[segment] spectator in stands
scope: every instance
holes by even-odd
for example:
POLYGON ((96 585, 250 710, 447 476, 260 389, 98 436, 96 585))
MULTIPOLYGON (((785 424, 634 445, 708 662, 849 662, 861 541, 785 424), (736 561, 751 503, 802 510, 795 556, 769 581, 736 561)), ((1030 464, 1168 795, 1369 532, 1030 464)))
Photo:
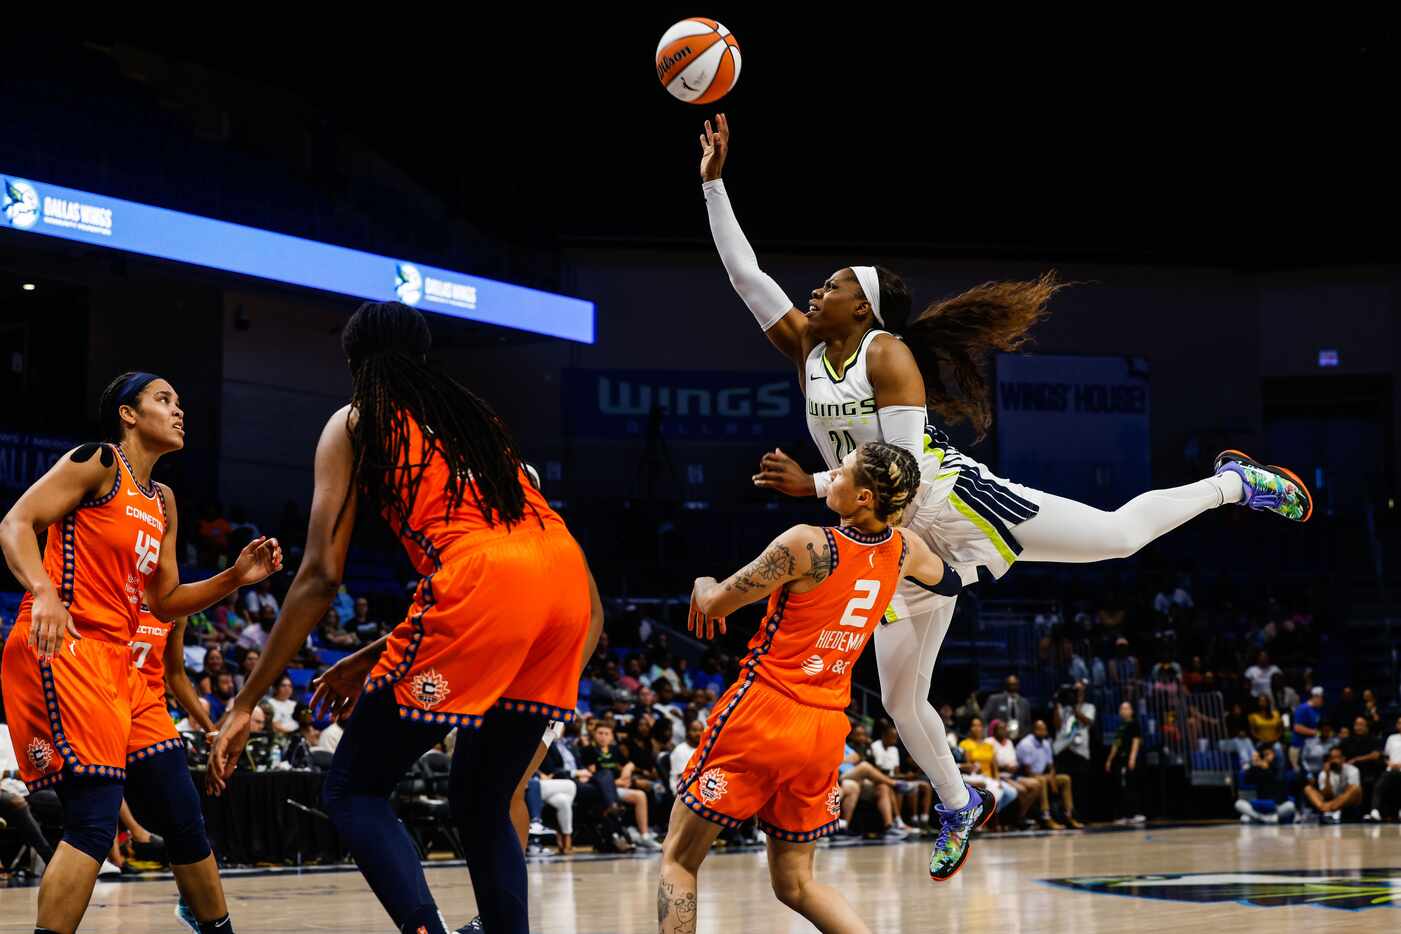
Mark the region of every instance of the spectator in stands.
POLYGON ((1344 687, 1340 693, 1339 699, 1330 713, 1329 719, 1340 726, 1352 724, 1357 717, 1362 714, 1362 706, 1353 687, 1349 685, 1344 687))
POLYGON ((629 733, 619 739, 620 754, 625 761, 634 767, 630 784, 624 787, 634 787, 652 797, 663 789, 655 788, 660 780, 657 771, 657 756, 670 745, 671 732, 666 722, 661 722, 661 727, 655 727, 659 721, 650 716, 643 716, 631 724, 629 733), (654 734, 666 738, 660 749, 654 741, 654 734))
POLYGON ((1291 716, 1300 704, 1300 698, 1298 692, 1292 687, 1285 683, 1285 676, 1282 672, 1272 677, 1271 686, 1271 695, 1275 708, 1285 716, 1291 716))
POLYGON ((993 694, 989 697, 981 712, 984 723, 1000 719, 1007 727, 1010 740, 1015 741, 1026 731, 1030 729, 1031 719, 1031 710, 1029 701, 1020 694, 1020 681, 1016 675, 1008 675, 1004 683, 1004 691, 993 694))
POLYGON ((967 737, 958 744, 963 756, 959 769, 968 775, 967 783, 988 789, 997 802, 997 814, 1001 814, 1016 801, 1018 792, 1013 786, 1000 781, 996 759, 996 748, 985 738, 983 720, 975 715, 968 723, 967 737))
MULTIPOLYGON (((331 603, 331 607, 337 610, 338 618, 343 621, 350 621, 354 617, 357 601, 350 595, 347 586, 342 583, 331 603)), ((354 625, 347 623, 346 629, 354 631, 354 625)))
POLYGON ((1011 741, 1007 724, 1000 720, 992 720, 991 725, 991 735, 989 741, 993 747, 999 780, 1015 789, 1017 793, 1016 806, 1007 818, 1011 826, 1019 828, 1027 825, 1029 815, 1041 800, 1041 781, 1039 777, 1021 774, 1015 744, 1011 741))
POLYGON ((645 683, 641 678, 641 661, 639 657, 634 656, 627 658, 623 671, 618 680, 619 685, 631 694, 638 695, 645 683))
POLYGON ((1307 779, 1312 780, 1322 769, 1329 751, 1340 743, 1330 722, 1322 719, 1318 725, 1316 735, 1305 740, 1300 757, 1300 765, 1307 779))
POLYGON ((698 746, 705 727, 699 720, 694 720, 688 726, 685 740, 673 748, 670 754, 668 786, 673 794, 680 794, 679 783, 688 762, 698 746))
POLYGON ((1154 690, 1173 692, 1181 691, 1183 687, 1183 674, 1181 666, 1171 658, 1170 653, 1164 648, 1161 652, 1159 660, 1150 671, 1148 679, 1154 690))
POLYGON ((1243 823, 1275 824, 1292 822, 1295 815, 1295 804, 1288 799, 1286 787, 1275 760, 1276 752, 1274 745, 1262 743, 1254 753, 1243 784, 1254 789, 1254 798, 1248 800, 1243 797, 1236 799, 1235 806, 1243 823))
POLYGON ((199 562, 209 568, 222 569, 227 563, 229 553, 229 535, 233 527, 222 514, 222 505, 216 502, 205 503, 201 509, 195 532, 199 562))
POLYGON ((649 677, 649 683, 660 692, 662 686, 656 682, 660 679, 665 679, 671 683, 673 691, 680 689, 680 680, 672 665, 672 660, 666 649, 664 644, 656 644, 649 650, 648 657, 651 663, 648 673, 649 677))
POLYGON ((246 623, 237 593, 231 593, 222 601, 207 611, 214 629, 220 641, 235 641, 246 623))
POLYGON ((1375 786, 1385 768, 1382 756, 1383 741, 1372 732, 1370 722, 1365 716, 1360 715, 1353 720, 1351 735, 1340 742, 1339 747, 1346 763, 1356 767, 1359 772, 1364 800, 1370 801, 1375 786))
MULTIPOLYGON (((624 760, 615 742, 613 727, 609 723, 600 721, 594 724, 591 745, 581 751, 578 760, 582 774, 587 772, 587 778, 580 777, 581 782, 588 781, 602 788, 602 783, 614 788, 614 803, 631 805, 638 833, 630 835, 633 844, 644 849, 660 850, 660 845, 651 829, 648 816, 648 797, 641 791, 631 787, 635 765, 624 760), (608 777, 605 783, 598 781, 605 773, 608 777)), ((604 800, 610 796, 605 791, 604 800)))
POLYGON ((294 695, 294 685, 290 676, 285 673, 274 686, 272 697, 267 700, 272 710, 271 727, 276 733, 289 734, 297 732, 298 728, 294 715, 297 705, 294 695))
POLYGON ((1201 691, 1208 672, 1204 671, 1202 656, 1194 655, 1182 677, 1184 686, 1191 692, 1201 691))
POLYGON ((1292 767, 1297 770, 1300 766, 1304 747, 1308 739, 1317 737, 1322 719, 1322 710, 1324 703, 1324 688, 1315 687, 1311 689, 1308 701, 1297 705, 1293 710, 1291 729, 1290 757, 1292 767))
POLYGON ((684 739, 685 731, 684 725, 688 720, 681 705, 676 702, 674 689, 670 680, 664 679, 659 683, 653 682, 656 686, 656 701, 655 706, 666 715, 668 723, 672 730, 672 742, 676 743, 684 739))
POLYGON ((275 620, 280 608, 279 602, 273 593, 271 578, 266 578, 253 587, 245 591, 244 598, 245 609, 250 620, 260 620, 264 618, 264 611, 270 609, 272 613, 272 619, 275 620))
POLYGON ((842 797, 839 812, 839 829, 846 830, 860 800, 866 798, 873 801, 881 821, 883 835, 893 839, 902 839, 909 835, 907 831, 895 823, 895 808, 896 788, 899 783, 882 772, 867 757, 871 747, 865 726, 859 725, 853 727, 844 750, 844 760, 839 766, 839 781, 842 797))
POLYGON ((1375 692, 1369 688, 1362 692, 1362 708, 1360 715, 1368 720, 1370 732, 1377 736, 1381 736, 1383 728, 1382 716, 1375 692))
POLYGON ((36 853, 46 864, 53 859, 54 851, 42 832, 29 807, 29 789, 19 778, 19 764, 2 707, 0 710, 0 818, 16 831, 24 842, 33 848, 36 853))
MULTIPOLYGON (((1267 691, 1256 696, 1256 710, 1249 715, 1250 734, 1253 744, 1257 747, 1261 743, 1279 744, 1283 735, 1283 725, 1281 716, 1274 707, 1271 694, 1267 691)), ((1283 765, 1277 761, 1275 765, 1283 765)))
POLYGON ((1053 819, 1050 808, 1051 799, 1055 794, 1060 796, 1065 824, 1075 829, 1080 829, 1084 826, 1075 818, 1075 809, 1071 776, 1058 774, 1055 767, 1054 745, 1050 738, 1050 732, 1045 720, 1037 719, 1033 724, 1032 732, 1019 741, 1016 747, 1016 756, 1020 774, 1040 780, 1040 824, 1047 829, 1064 829, 1063 825, 1053 819))
POLYGON ((261 651, 266 642, 268 633, 276 622, 277 610, 271 607, 264 607, 251 616, 253 621, 243 628, 238 638, 237 645, 244 650, 255 649, 261 651))
POLYGON ((246 677, 256 666, 261 654, 260 650, 256 649, 247 649, 243 654, 240 660, 239 670, 235 677, 235 685, 240 691, 246 677))
POLYGON ((1384 749, 1386 770, 1379 778, 1374 790, 1371 810, 1364 819, 1375 821, 1397 819, 1401 806, 1397 803, 1401 795, 1401 717, 1395 722, 1395 732, 1387 738, 1384 749))
POLYGON ((1250 686, 1251 695, 1258 697, 1271 695, 1273 676, 1282 672, 1278 667, 1272 664, 1268 652, 1262 649, 1257 654, 1255 663, 1245 670, 1244 676, 1250 686))
POLYGON ((359 646, 359 641, 355 636, 343 630, 340 625, 339 615, 334 607, 330 607, 323 618, 315 637, 316 642, 322 647, 338 650, 353 650, 359 646))
POLYGON ((207 650, 203 660, 202 673, 209 675, 211 679, 217 679, 218 675, 227 670, 222 651, 216 647, 212 647, 207 650))
POLYGON ((728 658, 713 648, 704 655, 700 665, 700 669, 693 677, 693 682, 697 688, 703 688, 709 690, 717 696, 725 690, 730 680, 727 676, 727 670, 730 665, 728 658))
POLYGON ((1075 810, 1079 813, 1084 813, 1085 796, 1089 794, 1089 782, 1091 771, 1091 732, 1096 716, 1096 707, 1087 700, 1088 685, 1081 680, 1071 688, 1062 688, 1059 692, 1053 714, 1055 737, 1052 744, 1056 771, 1071 778, 1073 792, 1081 797, 1075 810))
POLYGON ((954 752, 958 755, 958 739, 954 717, 954 710, 951 704, 945 703, 939 706, 938 711, 944 726, 947 743, 954 752))
POLYGON ((353 610, 353 617, 346 623, 345 628, 352 633, 363 643, 371 642, 383 635, 387 630, 383 622, 371 618, 369 602, 364 596, 354 599, 353 610))
POLYGON ((1123 636, 1118 636, 1114 644, 1114 655, 1109 661, 1107 668, 1109 683, 1120 685, 1139 680, 1139 668, 1138 659, 1132 654, 1129 640, 1123 636))
POLYGON ((1120 724, 1105 764, 1105 773, 1114 776, 1117 793, 1115 805, 1116 824, 1142 824, 1147 820, 1142 813, 1140 786, 1140 758, 1142 735, 1133 705, 1126 701, 1119 706, 1120 724))
POLYGON ((909 781, 913 774, 908 759, 899 743, 898 731, 892 722, 883 721, 881 725, 881 736, 870 746, 871 761, 879 770, 892 779, 905 780, 905 788, 896 793, 896 805, 895 822, 897 826, 908 827, 901 818, 902 812, 909 811, 914 827, 927 827, 933 792, 932 784, 922 781, 909 781))
POLYGON ((213 686, 206 698, 208 702, 211 719, 216 723, 221 719, 229 704, 237 694, 232 674, 227 670, 222 670, 213 679, 213 686))
POLYGON ((1360 808, 1364 799, 1362 793, 1361 778, 1357 767, 1344 761, 1344 751, 1339 747, 1334 747, 1329 753, 1323 770, 1319 773, 1316 785, 1305 786, 1304 792, 1311 805, 1319 811, 1324 821, 1341 822, 1343 809, 1360 808))

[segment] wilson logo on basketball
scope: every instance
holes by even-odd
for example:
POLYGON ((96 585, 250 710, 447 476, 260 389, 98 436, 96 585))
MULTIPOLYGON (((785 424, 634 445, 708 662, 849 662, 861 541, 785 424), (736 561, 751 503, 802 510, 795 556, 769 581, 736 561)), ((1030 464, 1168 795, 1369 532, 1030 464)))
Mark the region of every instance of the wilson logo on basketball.
POLYGON ((814 676, 822 672, 825 667, 824 661, 822 657, 814 654, 804 661, 801 666, 803 671, 810 676, 814 676))
POLYGON ((692 55, 691 47, 687 45, 678 50, 674 54, 660 57, 657 62, 657 71, 659 79, 665 83, 666 76, 674 66, 692 55))

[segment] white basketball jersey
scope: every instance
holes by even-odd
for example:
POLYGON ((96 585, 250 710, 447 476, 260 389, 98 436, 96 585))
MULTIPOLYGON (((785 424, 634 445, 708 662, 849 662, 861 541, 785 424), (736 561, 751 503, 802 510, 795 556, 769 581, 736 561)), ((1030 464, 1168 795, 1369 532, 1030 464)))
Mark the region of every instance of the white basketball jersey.
MULTIPOLYGON (((819 343, 807 357, 804 377, 807 422, 810 434, 830 469, 836 469, 847 454, 869 441, 884 441, 867 364, 868 349, 877 336, 890 333, 873 328, 864 335, 855 353, 846 361, 840 377, 826 357, 826 343, 819 343)), ((965 461, 943 432, 927 422, 921 459, 922 501, 931 495, 930 487, 949 489, 965 461)))

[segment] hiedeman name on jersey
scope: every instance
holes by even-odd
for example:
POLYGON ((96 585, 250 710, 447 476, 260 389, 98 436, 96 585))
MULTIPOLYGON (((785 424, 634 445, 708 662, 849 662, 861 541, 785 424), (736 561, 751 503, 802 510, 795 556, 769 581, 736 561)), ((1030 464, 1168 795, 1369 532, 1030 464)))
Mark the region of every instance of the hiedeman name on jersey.
POLYGON ((819 403, 808 399, 808 414, 815 417, 851 417, 876 415, 877 409, 874 397, 859 401, 851 401, 839 403, 819 403))
POLYGON ((815 647, 819 649, 836 649, 843 652, 860 651, 868 635, 862 632, 845 632, 838 630, 824 630, 816 642, 815 647))

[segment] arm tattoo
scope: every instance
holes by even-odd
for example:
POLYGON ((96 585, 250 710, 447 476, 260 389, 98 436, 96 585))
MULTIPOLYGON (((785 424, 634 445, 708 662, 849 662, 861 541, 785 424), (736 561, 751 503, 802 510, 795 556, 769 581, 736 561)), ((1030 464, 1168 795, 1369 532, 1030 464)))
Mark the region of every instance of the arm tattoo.
POLYGON ((815 584, 820 583, 830 574, 832 561, 831 544, 827 542, 823 543, 820 550, 816 549, 810 541, 806 546, 810 559, 810 569, 806 572, 805 576, 811 579, 815 584))
POLYGON ((791 577, 796 569, 796 560, 788 546, 775 544, 756 560, 734 576, 733 582, 726 585, 726 589, 741 592, 769 589, 768 585, 775 581, 791 577))

